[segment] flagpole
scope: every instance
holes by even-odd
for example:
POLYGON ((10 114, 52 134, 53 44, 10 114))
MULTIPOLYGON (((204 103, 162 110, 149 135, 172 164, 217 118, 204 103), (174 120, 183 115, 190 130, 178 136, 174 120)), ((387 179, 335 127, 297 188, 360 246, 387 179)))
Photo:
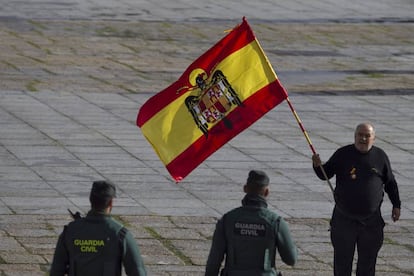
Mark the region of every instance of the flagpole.
MULTIPOLYGON (((286 98, 286 100, 299 126, 306 139, 311 150, 314 155, 317 154, 315 149, 307 132, 303 125, 303 124, 293 106, 289 99, 288 95, 286 98)), ((332 185, 321 163, 319 166, 327 183, 329 186, 333 195, 334 195, 334 190, 332 185)))

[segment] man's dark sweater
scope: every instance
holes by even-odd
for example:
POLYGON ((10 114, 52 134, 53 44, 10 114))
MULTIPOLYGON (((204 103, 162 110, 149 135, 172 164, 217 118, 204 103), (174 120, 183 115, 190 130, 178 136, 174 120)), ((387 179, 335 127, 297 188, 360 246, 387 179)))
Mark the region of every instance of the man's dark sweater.
MULTIPOLYGON (((384 191, 388 194, 389 198, 392 203, 394 208, 400 208, 401 202, 399 196, 398 187, 393 174, 388 157, 384 151, 374 145, 367 153, 362 153, 357 150, 353 144, 339 148, 323 166, 328 178, 336 176, 335 198, 337 204, 347 213, 357 217, 365 217, 376 212, 380 207, 383 199, 384 191)), ((320 167, 314 168, 315 172, 320 179, 325 180, 320 167)))

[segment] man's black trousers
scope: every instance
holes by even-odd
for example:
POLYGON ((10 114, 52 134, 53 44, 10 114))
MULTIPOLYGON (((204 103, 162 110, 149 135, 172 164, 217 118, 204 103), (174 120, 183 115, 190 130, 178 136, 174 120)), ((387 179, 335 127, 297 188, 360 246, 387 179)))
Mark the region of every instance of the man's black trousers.
POLYGON ((334 248, 334 276, 351 276, 355 249, 357 249, 357 259, 356 276, 374 276, 377 256, 380 249, 383 243, 384 234, 383 230, 385 224, 380 212, 378 211, 367 219, 363 220, 358 220, 348 217, 335 208, 331 222, 331 241, 334 248))

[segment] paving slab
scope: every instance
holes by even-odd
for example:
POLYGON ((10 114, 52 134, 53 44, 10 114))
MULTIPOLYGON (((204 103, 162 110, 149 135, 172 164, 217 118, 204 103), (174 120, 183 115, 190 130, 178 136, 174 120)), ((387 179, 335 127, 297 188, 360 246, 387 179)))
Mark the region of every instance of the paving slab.
POLYGON ((332 275, 332 247, 329 240, 329 220, 333 205, 332 195, 327 184, 317 179, 311 168, 311 152, 287 104, 282 103, 210 157, 178 185, 174 182, 135 124, 138 109, 145 101, 177 79, 189 64, 222 37, 246 16, 279 77, 321 157, 325 160, 340 146, 353 142, 353 130, 360 121, 372 121, 377 129, 377 143, 389 156, 399 185, 402 202, 402 219, 396 223, 391 222, 391 203, 385 198, 382 209, 386 223, 384 245, 379 254, 376 275, 414 275, 414 198, 412 165, 414 161, 414 35, 413 3, 405 0, 359 1, 318 0, 310 2, 305 0, 260 1, 254 5, 249 1, 182 0, 178 1, 126 0, 5 1, 0 0, 0 186, 0 275, 47 275, 58 234, 70 219, 67 210, 88 212, 88 196, 92 180, 109 179, 115 183, 120 191, 112 214, 130 229, 140 246, 149 275, 202 275, 216 221, 226 211, 239 206, 247 171, 254 168, 266 170, 272 182, 269 207, 286 218, 299 250, 299 262, 293 269, 276 260, 285 275, 332 275))

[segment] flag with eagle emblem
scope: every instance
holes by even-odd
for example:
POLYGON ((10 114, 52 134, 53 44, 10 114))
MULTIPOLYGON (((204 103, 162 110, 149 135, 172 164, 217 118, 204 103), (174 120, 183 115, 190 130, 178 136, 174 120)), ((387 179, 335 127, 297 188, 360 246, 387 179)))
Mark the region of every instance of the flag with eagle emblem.
POLYGON ((170 174, 177 183, 190 173, 207 158, 226 143, 251 125, 269 111, 288 97, 286 90, 284 89, 247 21, 244 17, 243 21, 212 47, 192 63, 185 71, 178 80, 146 101, 139 110, 136 122, 145 137, 152 146, 170 174))

